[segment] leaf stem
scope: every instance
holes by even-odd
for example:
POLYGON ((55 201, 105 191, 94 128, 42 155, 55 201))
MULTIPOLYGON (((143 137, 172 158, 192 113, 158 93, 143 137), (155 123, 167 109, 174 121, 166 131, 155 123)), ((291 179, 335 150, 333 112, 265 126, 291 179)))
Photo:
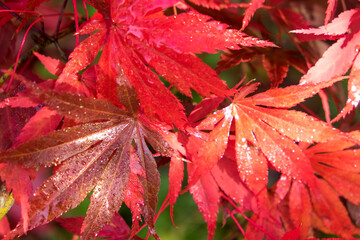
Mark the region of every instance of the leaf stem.
MULTIPOLYGON (((38 33, 42 36, 48 40, 54 42, 52 41, 56 41, 55 40, 44 32, 39 29, 31 24, 26 23, 26 27, 31 27, 32 30, 38 33)), ((19 15, 13 10, 8 7, 4 3, 0 2, 0 6, 5 9, 10 11, 8 12, 15 17, 21 22, 23 21, 23 18, 19 15)), ((28 11, 20 11, 23 12, 30 12, 28 11)))
POLYGON ((60 13, 57 24, 56 29, 54 36, 54 38, 57 38, 59 31, 62 20, 63 15, 65 7, 66 7, 67 3, 68 0, 65 0, 63 3, 62 7, 61 8, 60 13))
POLYGON ((268 232, 263 228, 257 224, 252 220, 249 218, 244 214, 242 212, 234 203, 231 199, 230 199, 224 194, 222 194, 222 197, 228 201, 235 209, 238 213, 239 213, 248 221, 260 230, 270 238, 274 240, 277 240, 277 238, 270 233, 268 232))
MULTIPOLYGON (((13 69, 14 74, 15 73, 17 68, 21 52, 22 49, 26 39, 28 33, 33 25, 34 25, 38 22, 42 20, 42 17, 40 17, 31 24, 25 33, 25 34, 22 40, 17 56, 15 63, 15 65, 13 69)), ((5 90, 5 92, 8 92, 13 79, 13 75, 11 75, 9 82, 5 90)))

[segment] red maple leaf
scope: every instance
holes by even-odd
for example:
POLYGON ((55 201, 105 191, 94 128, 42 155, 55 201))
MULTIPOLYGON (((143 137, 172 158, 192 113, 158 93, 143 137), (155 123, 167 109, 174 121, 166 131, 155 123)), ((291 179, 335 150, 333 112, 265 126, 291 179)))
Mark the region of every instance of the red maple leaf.
POLYGON ((265 0, 251 0, 249 4, 249 6, 245 11, 244 15, 243 24, 241 29, 244 30, 249 23, 251 18, 257 9, 258 9, 264 4, 265 0))
MULTIPOLYGON (((59 93, 28 84, 31 89, 31 94, 44 102, 47 107, 69 118, 85 123, 53 132, 45 136, 23 144, 0 155, 1 161, 22 164, 28 167, 59 165, 53 176, 48 179, 45 184, 38 188, 30 202, 29 219, 24 225, 28 224, 30 229, 46 223, 61 215, 66 210, 79 204, 93 188, 94 188, 87 216, 83 224, 82 233, 84 237, 89 237, 100 231, 103 225, 109 222, 115 211, 119 209, 125 196, 130 176, 130 155, 136 155, 135 158, 143 172, 139 177, 142 189, 143 204, 141 211, 153 235, 157 236, 154 229, 153 220, 157 199, 156 195, 158 191, 160 180, 155 161, 145 142, 145 137, 153 147, 166 155, 171 155, 161 137, 138 120, 136 95, 130 94, 121 98, 127 108, 135 111, 129 114, 104 100, 92 99, 66 93, 59 93), (130 151, 132 141, 134 141, 135 152, 130 151), (127 98, 127 103, 123 100, 127 98), (48 208, 49 204, 53 208, 48 208)), ((24 233, 21 224, 6 236, 10 238, 24 233)))
POLYGON ((316 29, 294 30, 292 32, 304 37, 299 38, 304 40, 325 39, 338 39, 334 44, 329 47, 323 55, 309 71, 301 78, 300 82, 301 84, 312 83, 319 83, 329 81, 333 78, 344 75, 351 66, 352 70, 349 82, 348 89, 349 94, 347 103, 344 109, 334 120, 335 122, 350 112, 353 108, 357 106, 360 99, 358 98, 359 92, 357 87, 358 83, 357 78, 359 66, 358 65, 358 42, 360 38, 359 23, 360 25, 360 13, 359 9, 352 9, 342 13, 330 23, 325 26, 320 27, 316 29))
MULTIPOLYGON (((301 112, 284 109, 295 105, 321 89, 321 84, 317 85, 292 86, 285 88, 274 89, 245 98, 255 90, 258 85, 252 84, 241 89, 229 106, 217 111, 200 122, 196 127, 200 131, 211 131, 210 133, 202 132, 199 135, 201 139, 200 143, 187 145, 187 150, 193 152, 191 159, 191 168, 189 172, 189 184, 202 185, 204 175, 215 167, 220 159, 225 156, 225 150, 230 148, 234 152, 231 158, 235 160, 241 180, 256 197, 258 206, 251 209, 259 214, 257 220, 259 224, 273 224, 265 220, 271 212, 266 213, 265 209, 269 209, 266 193, 268 178, 268 164, 284 175, 301 181, 312 189, 317 189, 317 181, 309 158, 295 142, 303 142, 311 143, 320 142, 326 142, 333 138, 347 139, 339 131, 301 112), (201 146, 193 150, 193 146, 201 146), (290 96, 294 94, 296 100, 290 96), (295 94, 294 89, 299 90, 295 94), (263 107, 268 106, 273 108, 263 107)), ((209 225, 209 230, 213 230, 210 214, 204 210, 204 206, 199 206, 209 225)), ((214 194, 206 191, 207 194, 214 194)), ((299 216, 294 212, 294 216, 299 216)))
MULTIPOLYGON (((110 222, 102 227, 101 231, 98 233, 97 237, 107 237, 107 239, 118 240, 124 240, 129 238, 130 234, 130 229, 122 217, 117 213, 115 213, 110 222)), ((78 217, 74 218, 59 218, 55 220, 62 225, 65 229, 74 234, 80 235, 81 233, 81 227, 85 219, 85 217, 78 217)))
POLYGON ((153 68, 158 75, 162 76, 184 94, 191 96, 191 89, 206 97, 213 93, 222 97, 231 94, 223 81, 219 79, 214 71, 195 56, 192 52, 212 52, 229 48, 236 49, 241 46, 273 46, 273 44, 250 37, 236 30, 227 29, 226 25, 211 21, 209 17, 192 12, 171 16, 165 16, 159 11, 166 6, 172 6, 172 2, 167 3, 153 2, 144 3, 137 1, 131 3, 126 1, 122 4, 104 5, 100 2, 93 1, 94 6, 98 9, 102 16, 97 15, 84 25, 78 34, 88 34, 97 31, 79 45, 70 56, 70 59, 58 81, 67 81, 68 77, 75 74, 90 64, 102 46, 103 51, 97 67, 97 87, 99 96, 119 105, 116 95, 116 84, 129 84, 135 87, 143 110, 151 118, 157 118, 170 124, 174 124, 179 127, 183 127, 186 120, 182 107, 179 102, 165 87, 156 74, 149 69, 153 68), (122 72, 122 76, 118 76, 117 72, 122 72), (167 104, 163 104, 164 100, 167 104))
POLYGON ((248 62, 252 60, 257 57, 262 57, 262 62, 271 83, 271 87, 274 88, 278 87, 283 81, 287 74, 290 65, 296 68, 301 72, 305 72, 307 69, 303 61, 299 58, 294 55, 294 51, 288 50, 283 50, 275 48, 271 49, 255 48, 243 48, 239 50, 231 50, 221 55, 221 61, 218 62, 218 66, 215 68, 218 72, 229 68, 240 63, 244 62, 248 62))
MULTIPOLYGON (((210 239, 214 237, 220 204, 227 212, 223 217, 231 216, 247 239, 278 239, 305 238, 316 235, 316 230, 349 238, 360 232, 351 221, 358 222, 356 206, 360 204, 358 132, 344 133, 330 125, 330 110, 326 111, 327 123, 292 108, 319 92, 326 109, 327 99, 322 90, 345 78, 350 69, 346 105, 334 121, 338 120, 357 107, 360 100, 360 46, 360 12, 358 8, 345 11, 334 18, 337 0, 327 0, 327 6, 316 4, 316 9, 324 9, 325 25, 317 28, 309 28, 309 22, 321 15, 312 10, 303 18, 299 13, 312 6, 311 1, 297 1, 269 0, 249 0, 244 3, 228 0, 146 0, 87 0, 98 11, 84 22, 75 35, 86 35, 70 54, 67 64, 38 53, 33 53, 51 74, 58 75, 59 79, 33 84, 22 77, 11 73, 22 85, 11 84, 12 92, 0 88, 1 98, 8 97, 0 103, 0 177, 21 207, 23 220, 4 239, 17 237, 40 225, 48 223, 89 196, 90 202, 86 217, 63 220, 64 227, 69 229, 69 224, 76 225, 71 231, 87 239, 97 236, 115 239, 136 238, 142 218, 152 237, 158 239, 154 224, 160 177, 157 167, 164 162, 155 162, 154 154, 161 155, 170 163, 169 176, 169 201, 171 218, 174 205, 179 195, 189 190, 207 225, 210 239), (258 84, 247 83, 238 90, 228 88, 226 83, 217 76, 219 72, 239 63, 252 61, 255 57, 261 57, 263 66, 271 82, 271 89, 259 93, 258 84), (53 175, 32 193, 32 181, 36 168, 54 166, 53 175), (284 88, 277 88, 288 73, 290 65, 303 73, 300 84, 284 88), (224 50, 216 72, 195 55, 203 52, 214 53, 224 50), (321 49, 298 41, 329 40, 334 42, 317 62, 321 49), (132 213, 132 227, 131 231, 117 212, 124 201, 132 213), (252 212, 246 231, 242 230, 233 213, 252 212), (267 38, 281 46, 272 49, 276 44, 246 35, 250 33, 267 38), (268 14, 250 21, 259 7, 268 14), (202 99, 198 105, 195 99, 189 100, 194 95, 202 99), (28 88, 15 94, 24 85, 28 88), (182 189, 184 179, 189 185, 182 189), (274 180, 272 175, 280 176, 279 180, 274 180)), ((43 1, 21 0, 16 2, 4 2, 13 9, 34 10, 43 1)), ((20 58, 18 71, 24 71, 25 77, 33 61, 26 59, 30 54, 20 58)), ((7 13, 0 12, 0 27, 12 17, 7 13)), ((37 42, 45 53, 49 53, 47 46, 37 42)), ((249 66, 257 67, 260 62, 256 58, 249 66)), ((8 72, 0 80, 0 84, 5 83, 8 72)), ((60 34, 49 41, 56 44, 60 34)), ((11 44, 4 44, 6 55, 11 44)), ((61 10, 59 21, 60 28, 63 13, 61 10)), ((6 33, 7 41, 13 35, 6 33)), ((29 18, 26 14, 22 26, 29 18)))

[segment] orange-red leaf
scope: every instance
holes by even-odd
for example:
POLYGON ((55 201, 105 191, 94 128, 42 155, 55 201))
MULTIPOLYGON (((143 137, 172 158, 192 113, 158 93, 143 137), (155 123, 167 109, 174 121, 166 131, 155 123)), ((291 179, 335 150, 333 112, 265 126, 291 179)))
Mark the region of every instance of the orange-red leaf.
POLYGON ((62 118, 57 112, 46 107, 43 107, 32 116, 26 124, 19 135, 17 137, 15 141, 16 141, 16 145, 18 145, 48 134, 55 130, 58 126, 62 118))
POLYGON ((48 57, 37 52, 34 52, 34 54, 41 62, 50 73, 57 76, 61 73, 65 65, 59 60, 58 59, 54 59, 50 57, 48 57))
POLYGON ((193 198, 208 225, 208 238, 209 240, 213 238, 215 232, 217 216, 218 208, 218 203, 220 199, 220 195, 219 190, 216 183, 212 177, 210 173, 208 173, 203 175, 197 183, 190 188, 190 192, 193 196, 193 198))
POLYGON ((325 25, 327 25, 330 20, 333 16, 334 13, 336 9, 337 4, 337 0, 328 0, 328 6, 326 10, 325 25))
POLYGON ((240 29, 244 30, 247 26, 249 23, 251 18, 254 14, 256 10, 262 6, 265 1, 266 0, 251 0, 249 4, 249 7, 245 10, 244 17, 242 24, 242 28, 240 29))
POLYGON ((300 232, 300 239, 305 239, 309 235, 309 231, 311 227, 311 215, 312 211, 311 200, 309 195, 308 190, 301 182, 293 181, 289 195, 289 207, 290 217, 295 227, 299 228, 300 232))
POLYGON ((360 230, 356 229, 351 220, 346 209, 339 198, 339 196, 330 185, 323 180, 319 179, 317 182, 317 188, 309 188, 312 196, 313 212, 313 219, 312 223, 314 227, 324 232, 328 233, 332 233, 336 234, 345 238, 352 238, 354 234, 359 234, 360 230))

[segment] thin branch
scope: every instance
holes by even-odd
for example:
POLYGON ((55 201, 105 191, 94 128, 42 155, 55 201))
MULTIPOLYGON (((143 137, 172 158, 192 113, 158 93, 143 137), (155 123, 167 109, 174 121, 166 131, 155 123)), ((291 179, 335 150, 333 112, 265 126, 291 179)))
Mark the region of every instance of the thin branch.
POLYGON ((61 8, 60 14, 58 20, 55 33, 54 35, 55 39, 57 38, 59 31, 62 20, 63 14, 64 14, 64 10, 67 4, 68 0, 65 0, 63 3, 62 7, 61 8))

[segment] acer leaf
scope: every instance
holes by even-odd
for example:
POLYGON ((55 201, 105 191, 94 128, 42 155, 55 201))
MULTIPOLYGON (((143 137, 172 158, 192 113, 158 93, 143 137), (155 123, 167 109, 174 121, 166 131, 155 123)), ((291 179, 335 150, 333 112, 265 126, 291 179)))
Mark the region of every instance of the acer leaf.
POLYGON ((196 106, 189 116, 188 117, 189 122, 193 124, 194 125, 204 118, 209 114, 215 109, 217 108, 219 104, 223 101, 223 98, 215 96, 211 96, 208 98, 203 99, 199 104, 196 105, 196 106))
MULTIPOLYGON (((257 224, 268 229, 273 229, 273 233, 281 236, 281 230, 277 221, 267 221, 268 214, 275 214, 264 210, 269 209, 269 204, 266 192, 268 180, 268 164, 292 179, 299 179, 312 188, 316 188, 316 178, 310 160, 303 151, 295 142, 326 142, 335 137, 344 138, 339 131, 301 112, 291 110, 261 107, 257 106, 256 95, 249 98, 244 97, 256 90, 257 84, 242 87, 229 106, 217 111, 202 121, 195 127, 200 131, 202 140, 199 145, 198 153, 192 156, 191 170, 189 170, 189 186, 198 185, 204 175, 215 170, 220 161, 224 161, 226 156, 235 159, 238 173, 242 183, 250 190, 244 191, 254 193, 256 201, 251 204, 251 209, 258 213, 257 224), (234 137, 231 132, 234 128, 234 137), (210 133, 202 132, 210 130, 210 133)), ((219 187, 227 194, 232 197, 237 196, 227 190, 222 181, 218 178, 219 187)), ((294 211, 294 220, 297 224, 302 221, 298 210, 294 211)), ((302 235, 306 236, 310 226, 308 220, 308 224, 301 229, 302 235)), ((250 236, 256 229, 249 228, 250 236)), ((311 94, 308 89, 304 88, 305 94, 311 94)), ((303 203, 309 205, 309 198, 303 203)), ((274 94, 275 98, 283 96, 274 94)), ((293 106, 290 99, 289 107, 293 106)), ((289 86, 289 95, 291 91, 289 86)))
POLYGON ((41 62, 50 73, 58 76, 62 71, 65 65, 60 61, 56 59, 54 59, 50 57, 45 56, 37 52, 34 52, 34 54, 41 62))
POLYGON ((325 25, 318 28, 314 28, 300 29, 289 31, 292 33, 296 34, 299 40, 306 41, 316 40, 321 39, 335 40, 345 36, 352 27, 352 25, 357 23, 360 19, 360 13, 358 9, 353 9, 341 13, 338 17, 333 20, 329 24, 325 23, 325 25))
POLYGON ((62 118, 56 111, 48 109, 47 107, 43 107, 38 111, 35 114, 27 123, 22 129, 21 133, 19 134, 15 140, 16 144, 15 146, 37 138, 46 135, 55 130, 58 126, 62 118))
POLYGON ((32 194, 32 184, 30 180, 35 178, 35 169, 28 169, 21 167, 23 166, 16 165, 12 163, 8 163, 6 164, 1 164, 0 175, 2 181, 5 181, 7 190, 10 192, 11 190, 15 200, 21 207, 21 212, 23 223, 23 230, 25 233, 28 229, 29 213, 29 199, 32 194))
POLYGON ((355 205, 359 204, 358 188, 360 187, 358 179, 358 176, 360 160, 358 149, 348 149, 347 144, 338 144, 337 141, 330 141, 329 143, 319 144, 313 148, 306 149, 306 152, 310 159, 315 172, 331 185, 339 194, 350 201, 355 205), (329 148, 330 144, 341 147, 329 148), (321 148, 326 147, 326 150, 321 148))
POLYGON ((110 223, 110 224, 105 225, 99 233, 98 236, 101 237, 109 237, 109 239, 115 240, 128 239, 128 238, 130 234, 130 230, 123 218, 117 213, 113 216, 113 217, 110 223))
POLYGON ((349 78, 348 85, 348 99, 345 106, 339 114, 331 121, 335 122, 339 120, 340 118, 344 117, 349 113, 356 107, 358 106, 360 100, 359 96, 359 92, 360 90, 358 84, 359 84, 360 72, 360 59, 359 55, 357 55, 354 61, 349 78))
POLYGON ((256 209, 256 205, 254 193, 244 184, 240 178, 239 173, 237 170, 236 162, 230 158, 226 156, 219 160, 216 166, 211 170, 211 174, 221 190, 234 201, 239 204, 243 211, 248 211, 256 209))
POLYGON ((345 207, 341 203, 338 195, 324 180, 318 179, 318 188, 310 189, 311 191, 313 207, 314 211, 312 215, 313 217, 313 226, 320 230, 324 232, 337 234, 345 238, 351 238, 353 234, 359 234, 359 230, 355 228, 355 227, 351 221, 345 207))
POLYGON ((267 238, 276 239, 280 239, 285 233, 284 229, 283 229, 281 220, 279 212, 274 212, 277 210, 274 210, 270 218, 268 215, 260 215, 254 214, 251 218, 251 224, 248 225, 246 229, 245 235, 250 239, 262 239, 266 236, 267 238))
MULTIPOLYGON (((94 59, 100 48, 105 36, 104 37, 105 30, 100 30, 89 37, 80 43, 69 56, 70 60, 66 63, 65 67, 56 82, 57 86, 61 84, 65 83, 71 86, 75 85, 78 80, 79 82, 78 73, 79 71, 85 69, 94 59)), ((98 29, 90 29, 94 31, 98 29)), ((87 33, 89 32, 84 32, 87 33)))
MULTIPOLYGON (((128 239, 128 238, 130 234, 130 230, 126 223, 120 215, 120 214, 116 213, 115 214, 112 218, 110 223, 103 226, 102 230, 101 230, 97 236, 98 237, 109 237, 109 239, 117 240, 125 239, 123 240, 128 239)), ((76 217, 74 218, 60 218, 56 219, 56 222, 60 223, 65 229, 74 234, 79 235, 81 234, 81 225, 82 225, 85 218, 86 217, 76 217)))
MULTIPOLYGON (((12 202, 10 195, 20 208, 22 218, 11 232, 8 219, 15 219, 13 210, 0 222, 0 235, 5 234, 4 240, 24 237, 37 238, 38 233, 26 231, 51 222, 89 198, 90 204, 84 217, 57 220, 65 228, 84 239, 102 238, 119 239, 142 239, 136 235, 146 225, 148 229, 148 238, 160 239, 155 230, 155 222, 166 206, 170 206, 170 215, 172 222, 175 204, 180 194, 190 192, 207 225, 209 239, 214 238, 220 204, 224 208, 223 223, 231 216, 239 230, 231 233, 231 238, 255 239, 302 239, 323 237, 322 232, 348 239, 359 236, 360 178, 360 130, 356 109, 360 101, 360 16, 359 1, 342 1, 339 8, 337 0, 318 1, 250 0, 245 1, 229 0, 83 0, 86 16, 79 10, 75 0, 69 9, 66 1, 56 5, 32 0, 0 1, 0 67, 3 74, 0 79, 0 200, 12 202), (156 212, 160 181, 159 166, 169 163, 169 191, 163 206, 156 212), (40 62, 58 78, 43 81, 37 76, 40 70, 36 65, 40 62), (124 201, 133 216, 131 229, 118 213, 124 201), (27 30, 20 44, 17 34, 26 24, 27 30), (45 178, 41 172, 45 166, 51 176, 45 178), (248 224, 238 220, 234 214, 241 214, 248 224), (20 46, 16 60, 13 53, 20 46), (330 123, 338 121, 336 130, 330 123), (91 4, 90 18, 86 7, 91 4), (334 111, 339 113, 331 122, 334 111), (262 15, 254 16, 259 8, 262 15), (57 61, 60 55, 66 62, 57 61), (305 104, 297 105, 311 97, 305 104), (253 81, 265 81, 262 85, 253 81), (161 156, 157 162, 153 156, 161 156), (25 37, 31 32, 32 38, 25 37)), ((0 212, 1 216, 10 206, 5 206, 0 212)), ((216 237, 227 238, 226 232, 216 237)), ((47 235, 47 228, 40 233, 47 235)))
MULTIPOLYGON (((9 161, 31 167, 43 165, 47 166, 61 164, 43 186, 37 189, 34 196, 30 201, 29 222, 30 229, 46 223, 57 217, 69 208, 78 205, 89 192, 94 188, 89 209, 82 228, 82 236, 87 239, 100 231, 103 225, 109 222, 114 213, 120 208, 129 182, 130 166, 130 146, 133 141, 137 158, 140 165, 144 170, 144 176, 140 178, 142 184, 144 204, 142 208, 142 213, 152 235, 157 236, 154 229, 153 220, 157 199, 156 195, 158 191, 160 182, 155 161, 145 142, 145 137, 151 141, 155 139, 161 139, 156 134, 130 115, 105 100, 90 99, 65 93, 60 94, 52 91, 48 91, 32 86, 32 93, 43 100, 48 107, 58 109, 59 113, 80 121, 98 121, 94 123, 87 123, 53 132, 48 135, 26 143, 1 154, 0 161, 9 161), (51 209, 47 208, 48 205, 54 205, 51 209), (109 120, 104 122, 98 120, 109 120)), ((21 224, 6 237, 10 238, 23 234, 21 224)))
POLYGON ((309 28, 309 23, 304 19, 302 15, 290 9, 286 8, 273 8, 270 13, 271 13, 271 17, 282 26, 286 26, 286 28, 290 30, 297 29, 304 29, 309 28))
POLYGON ((300 183, 296 181, 293 181, 289 195, 289 207, 290 217, 294 223, 295 227, 299 228, 300 236, 301 240, 302 239, 306 238, 309 234, 310 229, 311 225, 311 216, 312 212, 311 201, 310 197, 308 193, 308 189, 300 183))
POLYGON ((59 81, 82 69, 91 62, 99 48, 90 47, 90 52, 86 48, 88 44, 98 45, 105 44, 97 69, 98 79, 97 89, 100 96, 119 106, 116 97, 116 85, 124 81, 133 86, 136 90, 141 107, 151 119, 157 118, 170 124, 174 124, 181 129, 184 125, 186 120, 182 107, 176 98, 165 87, 150 67, 172 84, 181 92, 189 96, 191 95, 191 88, 202 95, 209 96, 211 92, 221 96, 231 95, 225 84, 217 77, 215 72, 190 53, 202 51, 214 52, 218 49, 222 50, 228 48, 239 48, 238 44, 248 46, 275 46, 272 43, 249 37, 236 30, 226 29, 226 25, 213 21, 208 21, 209 17, 194 13, 183 13, 176 16, 150 15, 175 2, 163 2, 151 1, 145 4, 140 1, 129 3, 113 4, 108 8, 100 2, 94 1, 94 5, 103 16, 103 20, 97 15, 84 26, 85 30, 79 33, 88 33, 97 29, 108 29, 108 31, 100 30, 91 36, 76 48, 62 74, 59 81), (79 66, 77 59, 85 56, 86 60, 79 66), (186 28, 186 22, 191 22, 192 28, 186 28), (132 15, 126 11, 130 6, 132 15), (109 20, 109 10, 111 14, 111 23, 109 20), (121 79, 117 79, 118 75, 122 75, 121 79), (164 107, 163 100, 168 103, 164 107))
POLYGON ((325 25, 327 25, 331 18, 332 18, 337 6, 337 0, 328 0, 328 6, 326 10, 325 25))
POLYGON ((81 234, 81 227, 85 217, 79 217, 61 218, 61 217, 54 220, 57 222, 64 228, 68 231, 74 234, 79 235, 81 234))
POLYGON ((173 47, 173 49, 183 52, 189 52, 202 53, 200 52, 216 53, 216 50, 239 49, 239 45, 245 47, 274 47, 274 43, 248 36, 246 34, 234 29, 227 29, 228 26, 212 20, 207 16, 193 12, 184 13, 166 18, 157 18, 145 23, 155 29, 159 29, 159 32, 153 30, 146 32, 146 35, 150 35, 153 40, 157 42, 157 44, 162 43, 173 47), (191 28, 184 27, 189 24, 191 24, 191 28))
POLYGON ((197 183, 190 188, 190 192, 193 196, 193 198, 197 205, 204 218, 207 223, 208 229, 208 239, 212 239, 214 235, 216 226, 217 215, 218 209, 218 203, 220 198, 220 194, 215 181, 209 173, 203 175, 197 183))
MULTIPOLYGON (((354 10, 348 10, 342 14, 336 19, 333 22, 337 23, 338 22, 346 26, 341 28, 340 29, 340 33, 344 35, 344 31, 348 31, 349 33, 342 37, 335 43, 329 47, 323 55, 316 63, 312 68, 310 68, 306 75, 302 76, 300 83, 305 84, 312 83, 312 84, 330 81, 331 79, 345 74, 348 69, 352 66, 354 60, 357 55, 357 46, 359 35, 359 13, 358 9, 354 10)), ((309 36, 313 36, 311 32, 309 32, 309 36)), ((307 29, 303 31, 306 34, 307 29)), ((327 25, 332 26, 331 23, 327 25)), ((318 32, 322 33, 321 30, 318 32)))
POLYGON ((311 97, 320 91, 321 89, 326 88, 337 82, 342 80, 342 78, 334 78, 327 82, 320 83, 314 84, 294 85, 283 88, 279 88, 271 89, 265 92, 260 93, 246 98, 243 101, 263 106, 282 108, 290 108, 295 106, 299 103, 303 101, 307 98, 311 97))
POLYGON ((4 151, 11 147, 14 143, 16 138, 19 134, 24 126, 27 120, 36 112, 32 109, 24 108, 15 108, 5 107, 0 109, 0 152, 4 151))
MULTIPOLYGON (((324 142, 340 133, 323 123, 301 112, 281 109, 271 109, 258 106, 256 102, 243 97, 256 89, 255 85, 251 85, 243 88, 235 98, 233 103, 227 107, 214 113, 214 114, 203 121, 196 128, 200 130, 212 130, 208 135, 206 142, 200 149, 198 157, 195 163, 196 169, 190 179, 196 180, 202 172, 210 170, 224 154, 227 145, 231 123, 234 121, 236 138, 235 143, 237 155, 236 159, 244 159, 250 163, 259 162, 257 165, 266 163, 261 158, 261 151, 275 168, 287 175, 297 178, 302 178, 303 181, 309 184, 314 181, 310 162, 293 141, 318 142, 324 142), (246 157, 247 153, 251 154, 246 157)), ((267 177, 267 172, 264 170, 262 175, 257 175, 258 180, 263 179, 267 177)), ((245 161, 239 168, 247 166, 245 161)), ((248 169, 248 175, 253 173, 248 169)))
POLYGON ((265 1, 266 0, 251 0, 249 4, 249 6, 246 10, 244 14, 244 18, 242 23, 242 27, 241 30, 244 30, 247 26, 248 25, 251 18, 257 9, 261 7, 265 1))
POLYGON ((262 57, 263 65, 271 82, 271 87, 274 88, 278 86, 283 80, 286 77, 290 64, 301 72, 306 72, 307 68, 302 60, 294 56, 294 52, 289 50, 287 51, 281 49, 275 48, 244 48, 239 50, 231 50, 220 56, 222 60, 218 62, 218 66, 215 68, 219 72, 229 68, 234 65, 237 65, 243 62, 248 62, 257 57, 262 57))
POLYGON ((171 217, 173 213, 173 206, 175 203, 181 189, 181 184, 183 179, 184 171, 184 164, 181 157, 177 155, 171 158, 171 159, 169 171, 169 192, 170 200, 169 200, 171 208, 171 217))
POLYGON ((360 36, 359 31, 355 31, 345 37, 340 39, 330 47, 327 50, 319 61, 311 68, 309 70, 306 75, 303 76, 300 81, 301 84, 306 84, 310 83, 313 84, 330 81, 333 78, 343 75, 351 66, 357 54, 356 50, 357 44, 356 39, 360 36))
POLYGON ((278 87, 280 83, 282 83, 283 79, 286 77, 289 67, 289 62, 285 59, 287 59, 286 54, 285 54, 281 51, 274 50, 274 51, 269 53, 264 56, 263 61, 264 68, 266 69, 268 75, 271 82, 271 87, 274 88, 278 87))
POLYGON ((221 55, 221 61, 218 62, 216 67, 217 71, 220 71, 225 70, 231 67, 232 66, 237 65, 242 62, 247 62, 256 57, 262 56, 265 52, 260 48, 243 48, 239 50, 230 50, 221 55))
MULTIPOLYGON (((142 212, 141 208, 144 204, 144 200, 142 196, 144 191, 138 176, 137 175, 133 165, 136 164, 132 158, 135 159, 133 158, 134 154, 130 154, 130 166, 131 170, 129 178, 129 180, 126 193, 124 197, 124 201, 126 205, 130 208, 132 215, 132 224, 131 237, 135 236, 137 231, 139 228, 139 221, 141 218, 141 212, 142 212)), ((144 174, 141 175, 144 176, 144 174)))

